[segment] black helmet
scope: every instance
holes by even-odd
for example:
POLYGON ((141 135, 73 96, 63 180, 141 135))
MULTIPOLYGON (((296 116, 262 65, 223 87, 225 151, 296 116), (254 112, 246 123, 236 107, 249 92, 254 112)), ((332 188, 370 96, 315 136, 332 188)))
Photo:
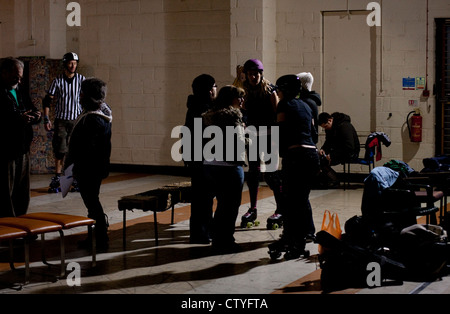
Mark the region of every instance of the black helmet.
POLYGON ((300 79, 297 75, 286 75, 279 78, 276 83, 277 89, 281 91, 287 96, 297 96, 300 92, 302 87, 300 79))
POLYGON ((73 52, 68 52, 70 53, 66 53, 63 57, 63 63, 66 63, 71 61, 75 61, 79 62, 79 58, 77 54, 73 52))

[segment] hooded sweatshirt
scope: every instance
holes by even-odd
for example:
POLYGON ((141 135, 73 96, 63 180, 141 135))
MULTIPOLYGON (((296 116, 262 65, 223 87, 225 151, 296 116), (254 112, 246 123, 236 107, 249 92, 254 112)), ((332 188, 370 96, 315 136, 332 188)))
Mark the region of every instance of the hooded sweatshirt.
POLYGON ((194 156, 194 152, 192 151, 194 147, 195 138, 194 129, 194 122, 196 118, 202 118, 202 114, 208 111, 212 106, 212 101, 210 96, 206 97, 201 97, 197 95, 189 95, 187 101, 187 107, 188 109, 186 115, 184 127, 185 126, 190 129, 191 135, 191 143, 185 143, 182 145, 190 145, 191 151, 190 161, 184 160, 185 164, 189 165, 193 164, 194 156))
POLYGON ((332 114, 333 120, 332 128, 326 131, 326 139, 322 148, 326 153, 330 155, 331 161, 331 165, 337 165, 353 159, 358 158, 360 150, 360 142, 356 131, 354 127, 351 123, 351 117, 345 114, 336 112, 332 114))
POLYGON ((304 101, 307 105, 308 104, 312 111, 313 122, 314 124, 314 129, 312 133, 312 137, 315 144, 319 143, 318 142, 319 127, 318 122, 318 107, 322 106, 322 101, 320 95, 316 92, 314 91, 302 90, 300 97, 300 99, 304 101))
POLYGON ((112 117, 110 108, 104 103, 98 111, 84 111, 78 119, 71 135, 69 146, 69 152, 66 158, 65 164, 66 168, 74 163, 73 171, 74 177, 85 175, 92 176, 98 176, 105 179, 109 174, 109 170, 111 149, 111 135, 112 117))

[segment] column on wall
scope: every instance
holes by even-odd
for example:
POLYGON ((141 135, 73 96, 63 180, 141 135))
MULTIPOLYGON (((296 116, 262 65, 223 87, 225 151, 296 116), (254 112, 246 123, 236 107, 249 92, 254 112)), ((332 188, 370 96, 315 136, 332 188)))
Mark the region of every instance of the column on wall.
POLYGON ((253 58, 261 59, 265 66, 265 76, 272 81, 276 80, 276 44, 275 40, 276 36, 276 2, 267 0, 254 0, 250 1, 242 0, 231 1, 231 39, 230 43, 231 47, 231 74, 235 76, 235 70, 237 65, 242 65, 247 60, 253 58))

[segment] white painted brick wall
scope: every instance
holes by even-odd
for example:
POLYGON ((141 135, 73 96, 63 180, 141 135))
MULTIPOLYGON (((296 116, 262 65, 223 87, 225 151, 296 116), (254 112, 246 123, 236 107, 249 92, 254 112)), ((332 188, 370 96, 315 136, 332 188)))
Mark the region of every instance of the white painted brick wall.
MULTIPOLYGON (((236 64, 243 64, 248 58, 260 58, 266 65, 266 77, 272 81, 285 74, 309 71, 315 74, 315 89, 321 92, 322 46, 322 11, 345 10, 364 10, 370 0, 133 0, 79 0, 82 10, 82 28, 71 28, 61 25, 62 15, 49 9, 58 9, 52 0, 32 0, 45 9, 35 13, 32 20, 39 24, 35 31, 39 45, 31 48, 23 45, 29 34, 27 21, 18 18, 27 14, 26 1, 16 0, 12 6, 11 1, 0 0, 0 17, 2 22, 1 55, 32 55, 59 56, 63 50, 58 44, 66 41, 68 49, 77 51, 82 59, 81 72, 107 80, 109 90, 108 103, 112 106, 114 115, 114 128, 112 161, 116 163, 154 165, 178 165, 170 159, 170 149, 175 140, 170 138, 172 128, 184 122, 187 96, 191 93, 191 83, 195 76, 204 73, 213 74, 219 86, 230 84, 234 79, 236 64), (66 29, 66 34, 60 33, 57 29, 66 29), (14 30, 14 38, 7 35, 14 30)), ((383 150, 383 162, 393 159, 399 159, 409 163, 413 168, 420 169, 422 158, 434 154, 434 97, 419 103, 424 117, 424 142, 420 144, 409 143, 405 124, 406 116, 413 108, 408 106, 408 99, 420 99, 421 91, 403 91, 401 79, 406 76, 425 76, 426 39, 426 9, 424 0, 383 0, 382 5, 382 32, 382 62, 377 58, 377 88, 376 113, 377 130, 388 133, 393 142, 392 146, 383 150)), ((428 74, 430 90, 434 82, 434 17, 450 17, 450 3, 446 0, 430 0, 429 51, 428 74)))
MULTIPOLYGON (((422 159, 434 154, 434 97, 419 103, 424 117, 423 143, 419 144, 410 143, 407 135, 406 116, 414 108, 408 107, 408 100, 420 99, 421 91, 402 91, 402 77, 425 76, 426 72, 426 10, 425 1, 416 0, 412 1, 403 0, 399 1, 383 1, 382 13, 383 25, 383 39, 382 78, 378 69, 378 88, 382 82, 383 90, 377 98, 377 131, 383 131, 390 135, 393 142, 392 146, 383 150, 383 159, 379 165, 391 159, 403 160, 419 170, 423 168, 422 159), (388 119, 389 113, 392 113, 392 118, 388 119)), ((278 52, 277 75, 281 75, 288 72, 292 69, 309 71, 320 74, 321 64, 321 22, 320 11, 347 10, 347 1, 302 1, 286 0, 278 2, 277 22, 278 32, 278 52), (301 40, 296 33, 303 30, 301 40)), ((434 17, 450 17, 450 5, 444 1, 436 1, 430 6, 429 47, 430 51, 428 67, 429 89, 434 82, 434 17)), ((365 9, 368 1, 349 1, 349 10, 355 10, 365 9)), ((316 78, 315 89, 320 90, 320 79, 316 78)), ((378 61, 377 67, 381 66, 378 61)))

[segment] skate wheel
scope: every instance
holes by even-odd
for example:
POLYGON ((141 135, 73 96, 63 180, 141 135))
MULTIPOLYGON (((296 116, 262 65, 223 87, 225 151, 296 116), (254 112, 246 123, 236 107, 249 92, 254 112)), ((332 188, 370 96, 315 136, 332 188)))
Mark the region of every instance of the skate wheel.
POLYGON ((278 230, 279 229, 279 225, 276 223, 272 225, 272 230, 278 230))
POLYGON ((274 251, 276 252, 269 252, 269 253, 271 260, 276 260, 281 257, 281 252, 280 252, 274 251))
POLYGON ((259 221, 255 221, 254 224, 254 226, 258 227, 260 224, 260 222, 259 221))
POLYGON ((255 225, 251 222, 248 222, 246 226, 246 228, 250 229, 251 228, 255 225))

